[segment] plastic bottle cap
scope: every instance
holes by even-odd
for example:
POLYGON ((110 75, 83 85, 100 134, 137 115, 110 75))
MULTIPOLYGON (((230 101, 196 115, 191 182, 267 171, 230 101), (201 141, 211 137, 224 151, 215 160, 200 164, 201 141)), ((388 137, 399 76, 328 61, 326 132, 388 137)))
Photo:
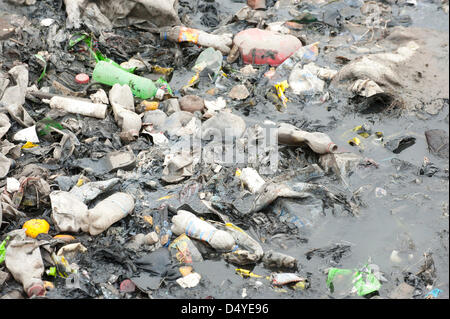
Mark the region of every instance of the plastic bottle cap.
POLYGON ((75 79, 77 83, 81 84, 85 84, 89 83, 90 79, 88 75, 84 73, 79 73, 81 74, 76 75, 75 79))
POLYGON ((36 285, 31 287, 30 287, 27 292, 29 297, 34 296, 32 295, 41 296, 45 295, 45 291, 46 292, 44 287, 40 285, 36 285))

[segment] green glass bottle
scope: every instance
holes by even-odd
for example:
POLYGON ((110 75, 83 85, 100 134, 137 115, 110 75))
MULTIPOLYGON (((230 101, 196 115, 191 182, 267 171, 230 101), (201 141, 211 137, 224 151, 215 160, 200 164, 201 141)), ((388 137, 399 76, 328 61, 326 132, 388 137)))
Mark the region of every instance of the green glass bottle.
POLYGON ((136 97, 143 99, 153 99, 157 93, 158 88, 155 85, 152 80, 142 77, 133 74, 125 71, 111 64, 104 61, 97 62, 97 64, 93 72, 93 81, 112 86, 115 84, 125 85, 125 84, 129 86, 136 97))

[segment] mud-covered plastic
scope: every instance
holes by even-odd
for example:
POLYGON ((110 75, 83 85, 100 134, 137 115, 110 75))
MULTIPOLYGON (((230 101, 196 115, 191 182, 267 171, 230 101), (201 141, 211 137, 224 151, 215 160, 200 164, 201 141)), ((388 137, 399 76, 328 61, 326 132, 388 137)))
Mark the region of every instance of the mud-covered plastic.
POLYGON ((24 291, 28 294, 29 298, 34 295, 41 296, 45 294, 44 284, 42 277, 45 269, 39 246, 39 242, 35 239, 27 238, 23 229, 23 233, 18 233, 11 241, 6 249, 5 260, 5 265, 16 281, 22 283, 24 291))
POLYGON ((111 225, 125 217, 133 211, 135 202, 134 203, 134 199, 131 195, 124 193, 120 192, 112 195, 100 202, 93 208, 89 210, 89 233, 92 235, 97 235, 108 229, 111 225))
POLYGON ((318 132, 314 132, 312 133, 301 130, 292 125, 284 123, 281 123, 278 130, 278 142, 282 144, 294 146, 298 146, 304 143, 306 143, 315 153, 320 154, 332 153, 336 152, 338 148, 336 144, 331 140, 329 136, 324 133, 318 132))
POLYGON ((200 219, 190 212, 183 210, 179 210, 175 216, 171 219, 173 224, 171 228, 172 232, 177 235, 185 234, 190 237, 206 242, 218 251, 232 251, 235 247, 235 241, 232 235, 225 231, 219 230, 209 223, 200 219))
POLYGON ((263 249, 260 244, 243 230, 237 226, 231 223, 222 224, 222 223, 216 222, 212 223, 218 228, 226 231, 232 235, 235 241, 238 248, 224 255, 224 259, 231 263, 236 264, 242 265, 253 264, 257 263, 262 257, 264 253, 263 249))
POLYGON ((244 185, 248 187, 248 188, 252 193, 256 193, 260 192, 265 184, 265 181, 258 173, 254 168, 247 167, 247 168, 242 169, 240 176, 239 176, 244 185))
POLYGON ((192 70, 197 73, 200 73, 207 69, 207 74, 213 74, 212 78, 214 81, 219 74, 222 67, 223 57, 221 52, 212 48, 208 48, 202 52, 197 59, 194 66, 192 70))
POLYGON ((288 255, 270 250, 265 253, 262 259, 262 261, 265 267, 270 269, 274 268, 287 269, 296 269, 297 267, 297 259, 288 255))
POLYGON ((231 35, 226 34, 220 35, 212 34, 205 32, 201 30, 189 28, 181 26, 176 26, 171 28, 166 28, 160 32, 160 38, 163 40, 168 40, 181 43, 184 42, 188 42, 196 44, 201 46, 214 48, 220 51, 226 55, 230 52, 232 43, 232 39, 231 35))
POLYGON ((103 104, 96 103, 92 103, 88 101, 66 97, 55 96, 50 99, 50 107, 54 109, 60 109, 73 114, 78 114, 90 117, 101 119, 105 119, 107 110, 107 105, 103 104))

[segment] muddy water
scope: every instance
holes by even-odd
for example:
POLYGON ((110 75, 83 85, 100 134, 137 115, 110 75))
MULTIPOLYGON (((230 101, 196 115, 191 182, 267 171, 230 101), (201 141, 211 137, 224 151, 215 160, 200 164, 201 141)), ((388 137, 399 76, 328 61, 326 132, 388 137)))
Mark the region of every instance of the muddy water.
MULTIPOLYGON (((342 258, 338 267, 351 269, 362 266, 369 260, 378 265, 388 281, 382 284, 380 295, 385 298, 398 283, 403 281, 402 271, 417 272, 423 263, 423 252, 432 251, 437 271, 434 287, 441 289, 443 298, 449 298, 448 201, 449 185, 448 178, 418 176, 418 170, 425 156, 443 170, 448 169, 448 160, 444 160, 429 153, 424 134, 426 130, 437 128, 448 131, 448 103, 438 114, 432 115, 422 112, 405 112, 399 117, 391 117, 384 115, 366 116, 350 111, 347 99, 335 92, 332 101, 323 105, 311 103, 288 103, 288 109, 282 114, 269 103, 259 103, 245 120, 250 124, 266 120, 277 121, 309 121, 318 125, 344 150, 358 152, 358 148, 350 146, 347 141, 356 136, 351 129, 364 123, 370 123, 374 131, 384 132, 385 140, 403 135, 416 137, 416 143, 399 154, 394 154, 372 138, 366 140, 362 137, 363 148, 360 152, 363 156, 375 160, 379 165, 378 169, 352 175, 348 180, 348 185, 332 182, 327 177, 314 181, 326 185, 333 189, 354 192, 361 188, 362 199, 367 205, 361 208, 358 218, 326 216, 321 224, 312 231, 307 243, 289 242, 288 247, 281 247, 275 244, 263 244, 264 249, 277 249, 298 258, 302 274, 311 276, 311 288, 307 291, 275 291, 267 288, 266 284, 258 288, 254 288, 255 279, 244 280, 234 273, 234 268, 219 261, 207 261, 196 267, 205 279, 215 283, 211 294, 227 298, 239 298, 245 287, 249 298, 330 298, 325 282, 327 277, 321 272, 332 265, 326 259, 315 256, 309 260, 304 257, 307 251, 337 243, 351 245, 351 254, 342 258), (412 163, 416 167, 408 170, 399 170, 391 163, 394 158, 412 163), (400 251, 401 263, 394 263, 389 259, 393 250, 400 251), (377 198, 375 188, 384 188, 386 196, 377 198)), ((411 27, 428 28, 442 32, 447 39, 446 58, 441 59, 442 72, 447 74, 447 82, 441 86, 448 86, 448 15, 437 9, 435 4, 419 1, 417 7, 393 8, 394 14, 410 15, 412 19, 411 27)), ((228 8, 232 7, 229 1, 219 1, 218 8, 229 14, 228 8)), ((181 72, 175 84, 186 82, 191 73, 181 72)), ((258 265, 252 272, 265 276, 270 272, 258 265)), ((338 67, 322 56, 321 66, 338 67)), ((310 37, 311 42, 319 40, 326 44, 325 36, 310 37)), ((332 41, 348 48, 350 44, 338 39, 332 41)), ((280 17, 288 17, 288 8, 280 10, 280 17)), ((426 85, 439 85, 442 83, 427 83, 426 85)), ((333 55, 339 55, 342 51, 337 50, 333 55)), ((233 112, 242 112, 238 107, 233 112)))
MULTIPOLYGON (((311 288, 305 291, 273 290, 266 279, 244 279, 235 273, 235 266, 226 263, 222 260, 209 260, 195 264, 195 270, 202 275, 202 281, 196 288, 188 290, 170 287, 161 289, 153 293, 153 298, 203 298, 207 296, 218 298, 241 298, 244 287, 249 298, 331 298, 325 283, 327 279, 322 270, 334 266, 328 259, 315 256, 307 261, 304 254, 312 249, 340 243, 351 245, 351 253, 342 258, 336 267, 349 268, 361 267, 369 261, 378 265, 388 281, 383 284, 379 294, 384 298, 403 278, 402 271, 417 272, 423 263, 423 252, 432 251, 437 273, 434 287, 442 290, 441 298, 449 298, 448 209, 448 197, 449 187, 448 178, 418 176, 417 172, 426 155, 442 171, 448 168, 448 161, 430 154, 427 147, 424 132, 430 129, 443 129, 448 131, 448 102, 437 114, 431 115, 422 110, 407 110, 397 117, 380 114, 372 115, 361 115, 354 111, 348 100, 348 93, 332 90, 330 100, 322 104, 313 102, 318 98, 306 99, 302 102, 290 102, 284 112, 278 112, 271 103, 262 101, 252 108, 233 107, 233 112, 241 114, 249 125, 267 120, 278 122, 310 123, 309 129, 318 128, 329 135, 341 149, 360 153, 365 157, 372 159, 380 165, 378 169, 359 171, 349 177, 345 184, 327 176, 314 181, 349 196, 358 190, 365 205, 359 208, 358 217, 339 217, 328 215, 307 235, 308 242, 288 241, 283 245, 270 241, 263 244, 264 250, 273 249, 298 258, 300 268, 299 273, 310 278, 311 288), (361 149, 350 146, 347 141, 357 135, 351 129, 364 123, 370 123, 374 131, 383 132, 385 139, 406 135, 416 137, 416 143, 399 154, 394 154, 372 139, 361 139, 363 144, 361 149), (398 170, 393 161, 397 159, 411 163, 416 167, 398 170), (400 251, 401 263, 394 263, 389 259, 393 250, 400 251), (376 197, 375 188, 383 188, 387 194, 383 197, 376 197)), ((439 10, 436 4, 419 1, 417 7, 392 8, 395 14, 411 15, 413 27, 429 28, 440 31, 448 38, 448 15, 439 10)), ((340 68, 322 52, 327 44, 337 44, 342 47, 332 55, 350 54, 348 49, 351 44, 344 35, 329 40, 328 34, 311 34, 307 35, 310 42, 321 40, 321 55, 317 64, 336 69, 340 68)), ((213 2, 218 12, 224 19, 240 9, 244 1, 221 0, 213 2)), ((176 91, 188 82, 192 74, 187 66, 176 71, 170 86, 176 91)), ((191 15, 192 26, 209 31, 201 22, 202 12, 191 15)), ((259 265, 251 271, 264 277, 271 272, 259 265)), ((289 18, 289 7, 280 9, 279 17, 289 18)), ((150 197, 155 198, 167 195, 166 189, 157 191, 150 197)), ((447 72, 447 87, 448 83, 448 62, 442 57, 443 73, 447 72)), ((0 1, 5 10, 12 12, 17 8, 0 1)), ((31 13, 26 7, 14 12, 27 15, 31 13)), ((206 1, 190 1, 195 2, 210 3, 206 1)), ((446 49, 448 61, 448 43, 446 49)))

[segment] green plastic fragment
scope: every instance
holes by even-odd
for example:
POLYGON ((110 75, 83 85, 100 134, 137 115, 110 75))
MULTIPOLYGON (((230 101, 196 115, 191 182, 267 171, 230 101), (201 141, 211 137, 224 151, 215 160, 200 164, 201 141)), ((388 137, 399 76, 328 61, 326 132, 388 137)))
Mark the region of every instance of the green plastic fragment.
POLYGON ((61 124, 48 117, 49 118, 45 118, 38 122, 39 123, 44 125, 46 126, 42 129, 38 131, 38 135, 41 136, 43 136, 49 134, 51 131, 50 127, 53 127, 60 130, 63 130, 64 128, 61 124))
POLYGON ((40 76, 37 81, 38 84, 46 74, 47 65, 47 61, 42 56, 38 54, 35 54, 35 57, 45 63, 44 68, 40 76))
POLYGON ((167 81, 162 77, 155 82, 155 83, 157 87, 163 90, 167 93, 171 95, 173 95, 173 92, 167 81))
POLYGON ((7 236, 5 240, 0 244, 0 264, 2 264, 3 263, 5 259, 6 249, 6 244, 7 242, 10 238, 10 236, 7 236))
POLYGON ((357 293, 359 296, 363 296, 379 290, 381 286, 381 284, 379 281, 371 271, 371 269, 366 266, 364 270, 356 272, 354 276, 355 280, 354 286, 356 289, 357 293))
POLYGON ((47 269, 47 275, 51 276, 56 277, 57 274, 56 267, 50 267, 48 271, 47 269))
POLYGON ((367 265, 361 269, 363 270, 356 270, 332 268, 329 270, 326 284, 330 291, 334 293, 334 287, 333 283, 337 276, 341 275, 344 276, 350 276, 351 274, 353 286, 359 296, 364 296, 371 293, 380 290, 381 284, 379 281, 371 271, 370 267, 367 265))

